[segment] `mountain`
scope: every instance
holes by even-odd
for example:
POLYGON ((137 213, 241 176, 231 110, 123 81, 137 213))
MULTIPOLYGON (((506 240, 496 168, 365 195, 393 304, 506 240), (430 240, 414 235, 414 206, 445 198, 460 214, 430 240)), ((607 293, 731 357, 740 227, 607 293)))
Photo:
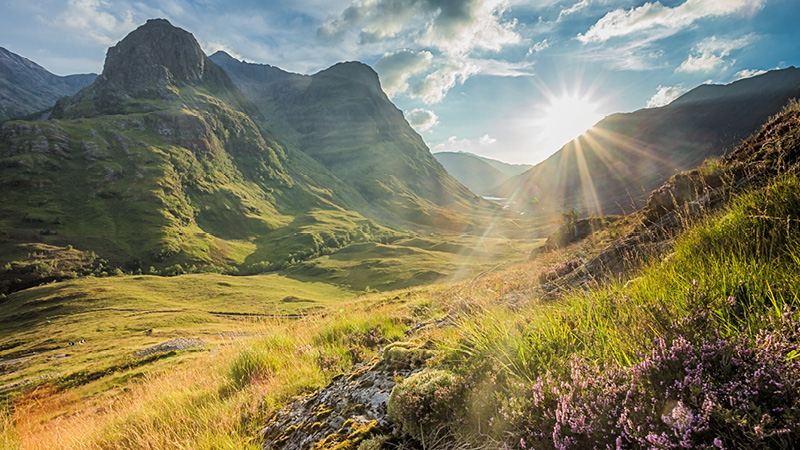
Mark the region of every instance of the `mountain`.
POLYGON ((583 213, 608 214, 631 210, 644 204, 646 193, 657 187, 673 174, 697 166, 705 159, 722 155, 752 133, 771 116, 779 112, 789 99, 800 96, 800 70, 793 67, 722 85, 703 85, 692 90, 666 106, 606 117, 584 134, 566 145, 548 159, 503 185, 498 195, 513 196, 517 204, 542 213, 558 213, 573 208, 583 213))
POLYGON ((483 195, 493 195, 498 187, 512 177, 520 174, 533 167, 529 165, 515 165, 465 152, 438 152, 433 155, 451 175, 474 192, 483 195))
POLYGON ((247 97, 255 102, 268 124, 281 138, 300 149, 358 192, 379 215, 408 224, 453 228, 463 227, 461 216, 469 215, 475 206, 481 207, 482 201, 450 175, 432 155, 422 139, 407 123, 401 111, 394 106, 382 90, 377 74, 367 65, 356 62, 340 63, 311 76, 286 72, 276 67, 239 61, 224 52, 217 52, 210 58, 224 69, 247 97))
POLYGON ((225 72, 205 55, 192 35, 164 20, 150 20, 109 49, 102 75, 74 96, 59 101, 47 122, 9 122, 0 127, 0 256, 6 286, 24 287, 27 274, 56 272, 62 277, 79 276, 86 267, 61 267, 58 260, 42 260, 46 255, 84 253, 70 260, 136 270, 176 274, 194 265, 201 270, 265 271, 331 251, 350 242, 384 239, 396 233, 359 213, 370 208, 360 194, 306 154, 275 138, 256 107, 244 97, 225 72))
POLYGON ((96 78, 95 74, 72 75, 63 77, 51 73, 39 65, 0 46, 0 122, 32 114, 52 107, 59 98, 75 94, 82 88, 90 84, 96 78))

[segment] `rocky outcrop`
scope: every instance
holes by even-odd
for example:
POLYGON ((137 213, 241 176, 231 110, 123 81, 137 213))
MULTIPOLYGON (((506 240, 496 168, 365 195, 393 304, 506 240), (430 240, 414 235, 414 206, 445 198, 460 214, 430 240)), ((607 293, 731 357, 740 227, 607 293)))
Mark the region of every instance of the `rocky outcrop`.
POLYGON ((207 83, 225 83, 227 78, 216 65, 210 62, 191 33, 173 26, 166 19, 151 19, 108 50, 103 72, 97 80, 107 88, 125 92, 135 97, 141 96, 145 97, 162 94, 161 89, 167 86, 179 86, 183 85, 196 86, 207 83))
POLYGON ((185 350, 202 346, 207 343, 203 340, 191 338, 175 338, 133 353, 136 358, 142 358, 157 353, 165 353, 173 351, 185 350))
POLYGON ((55 106, 52 116, 56 118, 73 118, 132 112, 146 112, 157 110, 159 105, 152 100, 179 100, 181 87, 203 87, 226 101, 233 102, 251 111, 256 111, 241 95, 226 73, 206 56, 192 34, 174 26, 166 19, 151 19, 128 35, 116 45, 108 50, 103 72, 91 86, 72 98, 59 101, 55 106))
POLYGON ((402 342, 388 345, 383 351, 382 358, 356 365, 347 373, 334 378, 332 383, 310 395, 297 400, 278 412, 260 432, 264 450, 290 449, 295 450, 336 448, 342 450, 356 450, 363 441, 370 439, 399 439, 395 427, 388 418, 387 405, 397 377, 405 377, 418 371, 425 361, 433 355, 432 351, 407 343, 402 342))
POLYGON ((551 235, 547 239, 544 245, 533 250, 531 257, 534 257, 543 252, 547 252, 562 248, 572 243, 580 241, 594 233, 607 227, 612 223, 617 221, 620 217, 618 216, 605 216, 603 217, 592 217, 588 218, 567 220, 551 235))

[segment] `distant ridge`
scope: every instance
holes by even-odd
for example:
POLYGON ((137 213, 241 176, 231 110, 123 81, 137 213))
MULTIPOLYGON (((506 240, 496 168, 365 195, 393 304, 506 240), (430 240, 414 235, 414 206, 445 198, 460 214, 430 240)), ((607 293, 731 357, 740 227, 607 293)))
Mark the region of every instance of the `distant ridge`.
POLYGON ((488 196, 496 194, 497 188, 513 176, 521 174, 532 167, 531 165, 515 165, 465 152, 439 152, 432 154, 445 168, 449 173, 475 193, 488 196))
POLYGON ((635 112, 608 116, 578 138, 567 144, 548 159, 503 185, 498 194, 514 198, 517 203, 539 213, 557 213, 574 208, 585 214, 610 214, 632 210, 643 205, 649 192, 657 187, 673 174, 697 166, 705 159, 722 155, 759 128, 769 117, 779 112, 790 99, 800 97, 800 69, 790 67, 723 85, 699 86, 664 107, 639 110, 635 112))
POLYGON ((41 66, 30 60, 14 53, 0 46, 0 122, 29 115, 52 107, 59 98, 75 94, 82 88, 93 82, 97 75, 93 74, 58 76, 51 73, 41 66))

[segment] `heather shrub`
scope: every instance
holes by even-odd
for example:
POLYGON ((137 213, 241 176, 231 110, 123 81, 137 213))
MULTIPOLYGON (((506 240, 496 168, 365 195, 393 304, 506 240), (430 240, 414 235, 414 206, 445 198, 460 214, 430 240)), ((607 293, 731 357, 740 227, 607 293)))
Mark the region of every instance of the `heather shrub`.
POLYGON ((652 351, 637 363, 627 367, 614 364, 595 364, 578 356, 570 360, 568 369, 559 373, 547 372, 522 391, 510 397, 500 410, 500 417, 507 421, 511 442, 524 448, 793 448, 796 444, 796 433, 800 431, 800 365, 794 359, 800 349, 800 323, 789 309, 778 319, 763 318, 773 326, 765 328, 753 339, 746 335, 705 337, 688 339, 681 335, 656 339, 652 351))
POLYGON ((461 421, 464 416, 463 384, 459 377, 447 370, 428 369, 411 375, 397 384, 392 391, 388 404, 388 413, 391 420, 401 425, 402 432, 421 442, 423 446, 447 433, 453 425, 461 421))

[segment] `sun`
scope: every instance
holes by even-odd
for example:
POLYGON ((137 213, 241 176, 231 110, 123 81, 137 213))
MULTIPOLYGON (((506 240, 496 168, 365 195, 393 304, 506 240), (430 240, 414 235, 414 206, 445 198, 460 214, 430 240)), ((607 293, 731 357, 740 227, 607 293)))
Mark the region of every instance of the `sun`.
POLYGON ((581 96, 577 94, 570 94, 548 98, 548 104, 542 108, 542 116, 537 122, 542 129, 541 134, 545 141, 557 149, 581 135, 604 117, 597 110, 598 106, 587 96, 581 96))

